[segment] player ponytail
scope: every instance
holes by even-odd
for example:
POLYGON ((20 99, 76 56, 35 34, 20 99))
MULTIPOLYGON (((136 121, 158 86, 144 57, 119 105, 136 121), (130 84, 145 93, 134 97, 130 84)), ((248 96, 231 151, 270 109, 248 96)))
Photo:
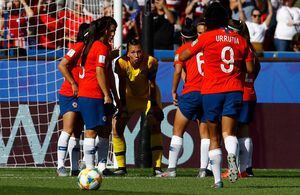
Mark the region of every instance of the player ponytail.
POLYGON ((76 42, 84 42, 84 37, 88 35, 88 30, 90 25, 86 23, 82 23, 79 27, 79 30, 77 34, 76 42))
POLYGON ((186 42, 195 40, 197 37, 197 30, 196 28, 193 24, 193 20, 189 18, 186 18, 185 23, 185 24, 182 28, 181 33, 180 33, 184 43, 185 42, 186 42))
POLYGON ((113 18, 108 16, 104 16, 99 19, 95 20, 96 21, 91 22, 90 27, 89 26, 87 37, 86 35, 84 39, 85 47, 82 56, 82 61, 81 66, 84 66, 90 49, 95 41, 98 40, 106 34, 109 29, 111 25, 113 25, 117 26, 117 25, 116 21, 113 18))
POLYGON ((208 5, 204 12, 205 21, 207 28, 207 30, 212 30, 227 26, 229 17, 228 13, 224 7, 218 2, 216 1, 214 1, 208 5))

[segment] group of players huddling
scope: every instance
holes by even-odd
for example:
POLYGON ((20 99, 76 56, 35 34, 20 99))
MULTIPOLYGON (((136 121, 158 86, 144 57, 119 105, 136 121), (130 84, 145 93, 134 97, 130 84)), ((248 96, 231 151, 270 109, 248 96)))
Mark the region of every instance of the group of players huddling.
POLYGON ((164 173, 161 169, 162 147, 161 122, 164 118, 160 98, 160 91, 155 82, 158 65, 158 61, 154 57, 144 54, 139 40, 132 39, 128 42, 126 54, 116 60, 114 72, 118 75, 119 83, 119 93, 117 93, 112 66, 112 60, 117 57, 117 53, 110 45, 113 39, 117 25, 114 19, 110 17, 103 17, 94 21, 90 24, 82 24, 79 30, 76 43, 68 52, 58 66, 65 79, 60 91, 59 101, 61 114, 63 118, 63 130, 59 138, 57 151, 58 161, 57 173, 60 177, 68 175, 64 165, 65 158, 68 150, 71 161, 71 175, 77 175, 79 171, 78 163, 79 157, 79 137, 85 123, 83 147, 84 163, 87 168, 93 169, 95 165, 95 154, 98 154, 98 170, 104 175, 122 176, 127 174, 125 159, 126 147, 123 133, 126 125, 133 113, 137 112, 141 114, 142 127, 151 130, 151 146, 154 177, 176 177, 176 166, 183 143, 182 137, 188 123, 191 119, 198 123, 201 140, 201 167, 198 177, 205 177, 212 173, 214 177, 214 188, 223 188, 222 176, 228 177, 231 182, 235 182, 239 177, 252 176, 252 142, 248 132, 248 125, 251 121, 256 100, 254 88, 254 81, 258 74, 260 67, 259 62, 251 45, 248 31, 246 25, 240 21, 230 20, 226 11, 219 2, 211 2, 204 12, 204 20, 195 27, 191 21, 187 21, 181 32, 183 44, 176 52, 174 63, 174 74, 172 90, 173 103, 177 106, 174 122, 173 135, 170 143, 168 168, 164 173), (111 130, 114 151, 119 168, 113 172, 106 168, 106 164, 111 130), (228 171, 221 176, 222 153, 221 148, 221 137, 223 137, 225 148, 227 152, 228 171), (181 96, 177 96, 177 89, 181 79, 185 82, 181 96), (114 100, 117 110, 113 105, 114 100))

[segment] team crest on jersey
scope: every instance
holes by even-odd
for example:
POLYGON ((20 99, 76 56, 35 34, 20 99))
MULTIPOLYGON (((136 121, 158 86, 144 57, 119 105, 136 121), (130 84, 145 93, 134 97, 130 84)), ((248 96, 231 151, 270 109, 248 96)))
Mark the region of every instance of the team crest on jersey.
POLYGON ((192 47, 198 43, 198 39, 197 39, 193 41, 191 45, 192 47))
POLYGON ((70 49, 67 54, 70 58, 71 57, 75 54, 75 50, 71 49, 70 49))
POLYGON ((105 56, 103 55, 99 55, 99 57, 98 62, 101 63, 105 63, 105 56))
POLYGON ((107 119, 106 116, 103 116, 102 119, 105 123, 107 119))
POLYGON ((73 102, 72 104, 73 108, 77 108, 78 106, 77 102, 73 102))

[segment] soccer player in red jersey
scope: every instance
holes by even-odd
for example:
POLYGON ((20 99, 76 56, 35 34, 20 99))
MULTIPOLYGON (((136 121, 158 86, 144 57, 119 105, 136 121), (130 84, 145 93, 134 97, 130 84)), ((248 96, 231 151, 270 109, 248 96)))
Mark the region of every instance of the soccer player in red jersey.
POLYGON ((197 38, 197 32, 196 27, 192 26, 192 21, 186 19, 186 24, 183 28, 181 32, 182 39, 184 44, 176 51, 174 63, 175 70, 174 73, 172 90, 173 102, 174 105, 178 106, 175 116, 174 123, 173 134, 170 145, 169 154, 169 163, 167 171, 157 176, 162 177, 176 177, 176 169, 178 158, 179 152, 181 151, 183 142, 183 134, 188 123, 191 120, 201 119, 203 111, 202 110, 202 100, 201 89, 203 73, 202 68, 203 56, 201 52, 196 56, 194 56, 185 62, 183 62, 178 59, 179 53, 186 49, 190 48, 192 41, 197 38), (185 81, 182 92, 182 96, 178 98, 177 91, 178 85, 181 79, 182 71, 186 72, 185 73, 185 81))
POLYGON ((249 125, 252 121, 256 104, 256 94, 254 86, 254 82, 259 73, 260 67, 260 63, 255 51, 250 42, 250 37, 248 29, 246 23, 232 20, 232 26, 238 31, 240 35, 244 37, 248 42, 254 57, 255 72, 251 74, 246 73, 245 78, 243 96, 243 103, 242 107, 238 121, 239 122, 238 127, 237 135, 240 149, 239 159, 240 171, 240 177, 253 176, 252 165, 252 157, 253 145, 252 140, 249 134, 249 125), (238 23, 240 25, 234 25, 238 23))
POLYGON ((76 42, 61 61, 58 66, 59 69, 65 79, 60 89, 59 94, 59 98, 60 114, 63 118, 63 129, 60 136, 58 141, 57 152, 57 176, 66 176, 68 175, 65 168, 64 163, 67 151, 68 150, 70 155, 71 163, 71 175, 78 175, 78 164, 80 148, 79 143, 79 139, 81 132, 83 129, 83 123, 78 107, 77 103, 78 83, 78 72, 79 74, 77 63, 81 55, 82 51, 84 47, 84 35, 87 31, 89 24, 84 23, 80 25, 76 42))
POLYGON ((116 21, 111 17, 103 17, 92 22, 89 29, 85 44, 86 45, 81 58, 81 69, 79 75, 79 87, 78 100, 79 108, 86 126, 84 142, 83 146, 86 166, 88 168, 94 168, 95 152, 96 152, 95 139, 98 133, 105 130, 107 123, 107 118, 104 107, 104 104, 111 104, 112 100, 109 88, 106 68, 108 63, 109 51, 108 43, 113 39, 117 25, 116 21))
POLYGON ((225 147, 228 153, 227 159, 229 168, 229 180, 234 183, 238 177, 238 169, 236 161, 236 157, 238 142, 234 132, 242 103, 243 85, 243 77, 242 70, 246 69, 248 73, 252 73, 254 69, 252 56, 247 41, 237 33, 226 28, 228 21, 228 12, 217 2, 212 2, 207 8, 205 12, 206 23, 208 32, 198 37, 198 39, 192 43, 191 47, 183 51, 179 56, 179 60, 185 61, 202 51, 205 57, 204 70, 204 74, 201 92, 203 95, 203 107, 210 134, 210 147, 209 156, 212 166, 212 170, 214 175, 215 183, 213 187, 218 188, 223 188, 223 183, 221 180, 221 166, 222 154, 220 142, 221 135, 218 130, 219 121, 221 118, 222 131, 222 135, 224 139, 225 147), (243 66, 246 60, 246 67, 243 66))

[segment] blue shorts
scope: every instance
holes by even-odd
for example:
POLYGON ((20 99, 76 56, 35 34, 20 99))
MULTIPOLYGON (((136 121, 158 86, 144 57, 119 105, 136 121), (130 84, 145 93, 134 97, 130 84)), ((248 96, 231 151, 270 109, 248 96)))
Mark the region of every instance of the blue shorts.
POLYGON ((78 103, 80 111, 84 121, 86 128, 86 129, 90 130, 95 128, 95 127, 108 125, 107 124, 107 118, 105 114, 104 107, 104 100, 102 99, 87 98, 83 97, 79 97, 78 99, 78 103))
POLYGON ((254 114, 256 103, 256 101, 243 101, 242 107, 239 118, 238 122, 248 124, 252 122, 254 114))
POLYGON ((227 116, 231 117, 236 118, 239 116, 242 104, 242 92, 227 92, 229 93, 225 93, 207 94, 203 95, 203 105, 204 113, 206 120, 213 121, 219 120, 222 116, 227 116))
POLYGON ((60 114, 62 117, 65 113, 70 112, 79 112, 78 103, 78 98, 73 96, 66 96, 59 94, 59 100, 60 114))
POLYGON ((183 95, 178 98, 178 106, 180 110, 185 117, 190 120, 194 120, 199 119, 200 121, 203 114, 202 103, 202 94, 199 92, 190 92, 188 93, 183 95))

